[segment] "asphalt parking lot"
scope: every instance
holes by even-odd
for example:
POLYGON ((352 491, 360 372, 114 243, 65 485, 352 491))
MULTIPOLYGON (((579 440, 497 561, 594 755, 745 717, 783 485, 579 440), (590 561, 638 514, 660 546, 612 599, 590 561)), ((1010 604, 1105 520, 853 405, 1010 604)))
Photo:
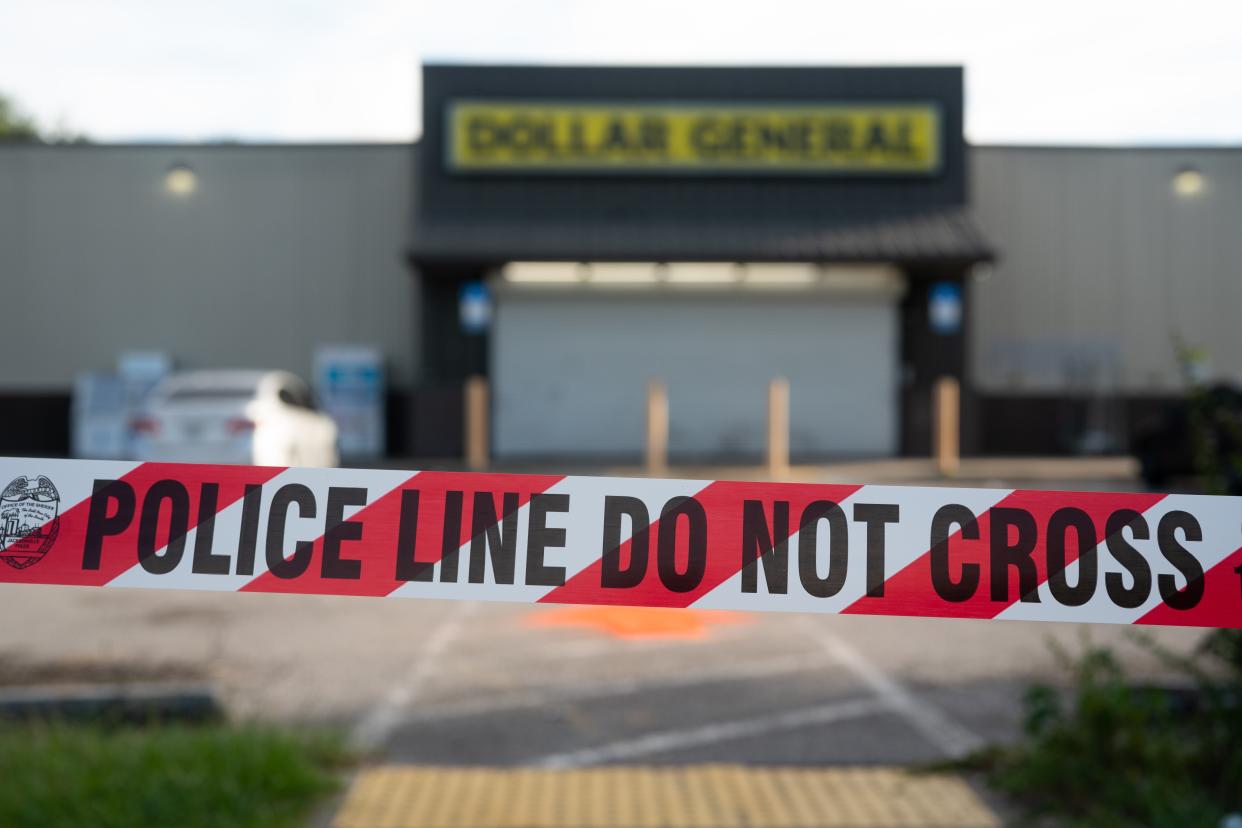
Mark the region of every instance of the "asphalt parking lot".
MULTIPOLYGON (((233 716, 283 722, 310 722, 346 728, 360 744, 394 760, 431 763, 571 767, 622 762, 859 763, 909 763, 951 756, 986 742, 1011 738, 1021 724, 1021 694, 1031 682, 1064 679, 1049 639, 1073 650, 1085 640, 1116 643, 1126 664, 1139 674, 1160 675, 1160 664, 1129 641, 1127 628, 975 621, 507 605, 499 604, 4 585, 0 590, 0 683, 191 678, 212 683, 233 716)), ((1175 650, 1192 648, 1202 632, 1168 628, 1152 632, 1175 650)))

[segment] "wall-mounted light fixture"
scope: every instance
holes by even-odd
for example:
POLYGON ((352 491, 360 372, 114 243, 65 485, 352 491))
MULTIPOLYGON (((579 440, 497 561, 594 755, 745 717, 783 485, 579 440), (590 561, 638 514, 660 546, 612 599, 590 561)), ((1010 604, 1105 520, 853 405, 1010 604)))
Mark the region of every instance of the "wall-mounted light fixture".
POLYGON ((187 163, 179 162, 170 167, 164 177, 164 190, 175 197, 184 198, 191 196, 197 189, 198 183, 196 174, 187 163))
POLYGON ((1206 187, 1206 180, 1203 174, 1194 167, 1186 166, 1178 170, 1172 178, 1172 190, 1179 198, 1188 199, 1197 197, 1203 193, 1206 187))

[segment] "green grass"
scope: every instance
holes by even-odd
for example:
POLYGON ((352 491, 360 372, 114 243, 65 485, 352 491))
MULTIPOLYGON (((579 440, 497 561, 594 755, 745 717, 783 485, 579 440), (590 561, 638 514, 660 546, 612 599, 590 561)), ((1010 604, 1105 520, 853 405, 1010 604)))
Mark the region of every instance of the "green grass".
POLYGON ((336 770, 346 762, 340 741, 324 734, 301 734, 269 728, 222 725, 155 725, 144 727, 109 727, 52 723, 17 723, 0 720, 0 827, 139 826, 289 826, 302 824, 314 806, 339 785, 336 770))

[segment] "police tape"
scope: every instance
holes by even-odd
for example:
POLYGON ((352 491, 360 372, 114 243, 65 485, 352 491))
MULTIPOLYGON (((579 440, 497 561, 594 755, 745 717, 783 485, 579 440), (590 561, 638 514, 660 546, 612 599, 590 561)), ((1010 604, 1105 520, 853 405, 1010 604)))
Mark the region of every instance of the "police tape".
POLYGON ((0 541, 0 582, 121 587, 619 605, 1242 628, 1242 497, 862 485, 736 482, 450 472, 258 467, 106 461, 0 459, 0 541))

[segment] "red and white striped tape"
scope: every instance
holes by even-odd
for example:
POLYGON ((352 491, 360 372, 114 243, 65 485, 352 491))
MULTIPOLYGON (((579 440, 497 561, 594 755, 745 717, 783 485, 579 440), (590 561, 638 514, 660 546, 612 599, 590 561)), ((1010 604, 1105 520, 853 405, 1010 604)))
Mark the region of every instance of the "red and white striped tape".
POLYGON ((1242 499, 1210 496, 610 478, 374 470, 287 468, 0 458, 0 582, 645 606, 1229 627, 1242 627, 1242 499))

